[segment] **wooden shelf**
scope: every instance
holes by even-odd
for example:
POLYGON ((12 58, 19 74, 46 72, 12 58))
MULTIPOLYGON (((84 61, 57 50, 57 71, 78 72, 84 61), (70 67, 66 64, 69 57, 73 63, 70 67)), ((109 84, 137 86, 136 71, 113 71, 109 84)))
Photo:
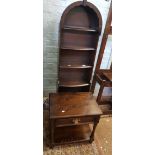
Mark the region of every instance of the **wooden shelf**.
POLYGON ((61 47, 62 50, 71 50, 84 51, 95 51, 97 49, 93 48, 83 47, 74 46, 70 47, 72 46, 68 47, 61 47))
POLYGON ((89 86, 91 84, 87 83, 79 82, 74 82, 68 81, 70 82, 60 82, 59 85, 61 87, 80 87, 89 86))
POLYGON ((64 65, 59 67, 62 69, 83 69, 92 68, 92 66, 86 65, 64 65))
POLYGON ((62 29, 65 30, 71 30, 85 32, 99 32, 95 29, 84 27, 80 27, 70 26, 66 26, 62 29))
POLYGON ((81 126, 73 126, 58 128, 55 130, 55 135, 54 142, 55 144, 68 143, 73 143, 78 141, 79 142, 88 141, 90 139, 91 131, 89 125, 83 125, 81 126))

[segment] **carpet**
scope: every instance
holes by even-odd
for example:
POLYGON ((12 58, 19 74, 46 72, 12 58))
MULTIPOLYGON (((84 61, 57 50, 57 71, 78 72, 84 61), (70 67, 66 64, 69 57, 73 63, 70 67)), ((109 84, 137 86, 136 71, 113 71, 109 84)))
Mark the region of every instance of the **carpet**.
POLYGON ((44 152, 43 155, 99 155, 99 153, 97 149, 96 145, 94 142, 91 144, 70 144, 66 145, 56 146, 52 149, 51 149, 48 147, 44 148, 44 152))
POLYGON ((110 114, 110 116, 108 115, 106 116, 102 116, 102 117, 99 122, 96 129, 95 134, 95 142, 100 155, 112 155, 112 118, 110 114))

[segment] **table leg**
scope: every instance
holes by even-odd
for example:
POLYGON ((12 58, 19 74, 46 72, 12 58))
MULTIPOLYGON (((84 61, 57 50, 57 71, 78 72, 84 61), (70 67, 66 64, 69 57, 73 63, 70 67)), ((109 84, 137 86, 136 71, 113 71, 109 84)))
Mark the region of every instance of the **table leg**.
POLYGON ((50 142, 51 145, 50 146, 52 149, 54 146, 54 128, 55 128, 54 124, 54 120, 52 118, 50 121, 50 133, 51 137, 50 142))
POLYGON ((89 142, 92 143, 94 140, 94 136, 95 130, 99 121, 100 116, 98 117, 96 117, 94 121, 93 130, 91 134, 89 142))

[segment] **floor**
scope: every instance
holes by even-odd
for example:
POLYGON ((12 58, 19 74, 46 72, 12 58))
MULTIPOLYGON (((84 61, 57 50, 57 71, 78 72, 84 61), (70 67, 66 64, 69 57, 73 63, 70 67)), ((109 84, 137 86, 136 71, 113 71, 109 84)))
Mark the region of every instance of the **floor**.
POLYGON ((106 116, 105 118, 105 116, 101 118, 99 123, 96 129, 95 136, 95 141, 97 145, 98 150, 100 155, 112 155, 112 117, 106 116))

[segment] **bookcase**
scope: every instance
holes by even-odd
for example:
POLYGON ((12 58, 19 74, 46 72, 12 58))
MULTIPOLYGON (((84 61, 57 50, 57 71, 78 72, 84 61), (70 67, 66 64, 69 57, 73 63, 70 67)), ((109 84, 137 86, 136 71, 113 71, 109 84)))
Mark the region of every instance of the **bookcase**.
POLYGON ((90 89, 91 80, 94 64, 99 37, 101 32, 102 24, 102 18, 100 13, 98 9, 92 4, 86 1, 79 1, 74 3, 73 3, 65 9, 65 10, 62 15, 60 23, 59 56, 58 88, 58 92, 88 92, 90 89))

